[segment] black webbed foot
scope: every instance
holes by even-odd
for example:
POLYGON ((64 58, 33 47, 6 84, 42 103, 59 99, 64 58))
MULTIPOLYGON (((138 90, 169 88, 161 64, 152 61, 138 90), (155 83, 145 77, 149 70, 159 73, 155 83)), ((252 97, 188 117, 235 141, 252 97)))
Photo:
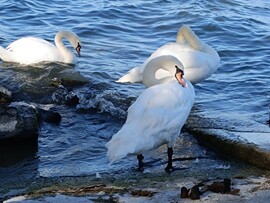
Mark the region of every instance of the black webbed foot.
POLYGON ((167 152, 168 156, 168 163, 165 169, 166 172, 173 172, 174 171, 174 167, 173 167, 172 163, 173 149, 172 148, 168 148, 167 152))
POLYGON ((137 171, 142 172, 144 171, 143 165, 144 165, 143 161, 144 157, 141 153, 140 155, 137 155, 138 163, 138 167, 137 171))
POLYGON ((175 168, 172 166, 167 166, 165 169, 165 170, 167 173, 171 173, 171 172, 175 171, 175 168))

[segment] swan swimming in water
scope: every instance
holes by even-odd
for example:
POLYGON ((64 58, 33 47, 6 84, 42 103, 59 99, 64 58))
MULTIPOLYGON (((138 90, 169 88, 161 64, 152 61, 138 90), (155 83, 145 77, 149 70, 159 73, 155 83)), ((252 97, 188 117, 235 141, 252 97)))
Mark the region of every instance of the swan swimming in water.
POLYGON ((67 39, 75 49, 80 57, 81 43, 79 37, 75 33, 67 31, 59 31, 55 36, 55 45, 51 44, 51 43, 43 39, 32 37, 25 37, 20 39, 13 42, 5 49, 0 46, 0 57, 3 61, 19 63, 25 65, 33 64, 46 61, 47 62, 55 62, 74 63, 74 58, 75 60, 74 54, 65 47, 62 41, 63 37, 67 39))
POLYGON ((145 85, 149 87, 145 90, 129 108, 126 121, 122 128, 116 133, 106 145, 107 149, 107 156, 111 164, 112 163, 129 155, 137 155, 140 170, 142 169, 143 161, 143 157, 142 153, 159 147, 164 144, 167 144, 168 148, 168 163, 165 171, 169 171, 173 170, 172 162, 173 146, 189 114, 194 102, 195 94, 192 84, 187 80, 182 78, 184 68, 181 62, 176 57, 164 55, 151 59, 146 65, 142 76, 142 80, 145 85), (169 72, 171 75, 160 79, 155 77, 155 73, 160 69, 163 69, 169 72), (176 78, 175 67, 179 68, 180 76, 177 82, 176 78))
MULTIPOLYGON (((189 26, 183 25, 179 30, 177 35, 176 42, 173 42, 166 44, 158 49, 140 66, 134 68, 130 70, 127 74, 123 76, 118 80, 116 82, 124 83, 128 82, 133 83, 143 82, 143 73, 145 68, 150 61, 155 58, 161 56, 166 55, 170 55, 174 56, 183 64, 185 71, 185 78, 193 84, 199 83, 210 76, 216 71, 220 61, 220 58, 217 52, 211 47, 200 40, 190 28, 189 26)), ((157 72, 157 77, 161 78, 170 75, 165 70, 157 72)))

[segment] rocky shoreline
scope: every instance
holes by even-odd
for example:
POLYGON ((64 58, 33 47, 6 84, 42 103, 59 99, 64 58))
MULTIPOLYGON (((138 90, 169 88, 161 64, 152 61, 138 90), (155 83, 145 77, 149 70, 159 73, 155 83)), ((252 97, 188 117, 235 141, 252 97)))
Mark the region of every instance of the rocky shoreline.
MULTIPOLYGON (((195 198, 181 198, 181 188, 191 189, 195 186, 204 186, 208 187, 215 182, 220 184, 226 178, 231 180, 231 190, 222 193, 216 193, 210 190, 200 191, 199 199, 203 202, 224 202, 232 200, 236 202, 250 201, 254 198, 266 198, 269 191, 269 171, 264 172, 266 176, 255 176, 224 175, 219 170, 215 174, 202 178, 205 174, 200 174, 201 177, 194 177, 194 175, 188 175, 184 178, 178 173, 173 174, 172 177, 162 174, 163 180, 151 180, 153 177, 147 177, 149 183, 143 183, 143 176, 136 174, 132 180, 119 178, 118 182, 107 180, 112 178, 108 176, 106 180, 97 178, 94 182, 92 178, 86 176, 87 181, 79 185, 77 181, 82 177, 74 178, 71 182, 60 178, 50 184, 46 184, 38 183, 37 187, 14 193, 8 193, 3 200, 7 202, 12 201, 7 199, 19 195, 20 201, 24 202, 24 199, 33 199, 41 202, 47 198, 61 201, 66 198, 73 202, 82 198, 82 201, 123 202, 156 202, 160 200, 167 202, 188 202, 195 198), (219 178, 216 174, 220 174, 219 178)), ((268 140, 270 135, 270 130, 267 124, 254 124, 259 131, 254 133, 253 123, 242 125, 245 126, 250 126, 250 128, 240 129, 225 129, 224 126, 220 127, 218 122, 214 119, 208 119, 208 122, 201 122, 205 119, 197 115, 191 115, 186 124, 185 129, 195 136, 199 141, 221 153, 261 168, 270 170, 270 149, 268 140)), ((0 139, 1 151, 8 156, 15 151, 20 152, 20 148, 23 148, 24 153, 35 154, 38 148, 37 142, 39 128, 41 122, 49 122, 58 125, 61 120, 61 115, 47 108, 43 108, 42 104, 35 104, 13 101, 12 93, 7 89, 1 86, 0 91, 0 139)), ((56 88, 52 95, 53 103, 70 106, 74 106, 78 104, 79 98, 66 88, 60 85, 56 88)), ((5 160, 5 155, 0 157, 5 160)), ((39 178, 37 182, 43 182, 39 178)))
POLYGON ((242 120, 237 121, 238 129, 229 127, 234 125, 235 127, 236 123, 230 124, 236 121, 231 121, 228 119, 223 118, 223 120, 219 119, 209 118, 205 119, 203 116, 195 115, 191 115, 186 123, 185 128, 200 142, 218 152, 245 162, 260 168, 270 170, 270 128, 267 124, 267 120, 265 123, 261 123, 242 120), (202 121, 207 120, 207 123, 202 121))
POLYGON ((220 178, 207 179, 203 180, 191 177, 187 178, 174 179, 168 178, 161 181, 153 180, 151 185, 148 184, 141 180, 118 180, 117 182, 104 184, 101 182, 108 182, 102 179, 93 184, 82 183, 78 182, 74 185, 70 181, 59 182, 50 186, 34 190, 12 198, 3 200, 5 203, 10 202, 31 202, 31 200, 37 202, 120 202, 191 202, 195 201, 206 202, 250 202, 254 201, 259 202, 265 202, 270 196, 270 180, 269 176, 259 177, 243 177, 240 176, 231 178, 230 189, 227 191, 219 190, 224 186, 221 186, 224 180, 220 178), (187 187, 194 188, 194 186, 199 186, 200 194, 197 198, 193 198, 190 194, 184 198, 182 195, 182 188, 187 187))
MULTIPOLYGON (((41 107, 42 105, 32 103, 22 102, 13 101, 13 97, 11 91, 4 87, 0 87, 0 143, 11 143, 9 144, 21 142, 37 141, 39 128, 41 122, 47 122, 57 124, 59 124, 61 120, 61 115, 57 112, 52 111, 41 107)), ((55 91, 52 96, 55 103, 68 105, 69 106, 74 106, 79 103, 79 99, 76 95, 69 91, 63 86, 59 86, 55 91)))

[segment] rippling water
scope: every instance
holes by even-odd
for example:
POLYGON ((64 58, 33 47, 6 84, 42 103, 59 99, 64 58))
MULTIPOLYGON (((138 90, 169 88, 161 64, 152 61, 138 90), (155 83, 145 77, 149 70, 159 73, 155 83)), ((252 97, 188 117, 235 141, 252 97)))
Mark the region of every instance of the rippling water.
MULTIPOLYGON (((0 62, 0 85, 5 86, 15 93, 15 99, 45 105, 52 102, 51 96, 55 89, 49 85, 53 78, 72 78, 76 81, 85 81, 81 84, 76 84, 71 88, 80 98, 80 103, 77 108, 54 104, 52 109, 61 113, 63 120, 59 126, 45 124, 41 126, 37 152, 33 156, 21 162, 16 161, 10 166, 2 167, 0 173, 4 174, 8 171, 12 171, 12 176, 44 176, 89 175, 98 172, 123 171, 136 163, 134 157, 110 167, 107 165, 105 144, 115 132, 119 130, 124 121, 127 108, 144 89, 143 85, 119 84, 114 82, 131 68, 140 65, 157 48, 168 42, 174 41, 179 27, 184 24, 188 24, 202 40, 216 49, 221 57, 221 64, 217 72, 203 83, 196 86, 196 101, 192 114, 199 114, 216 119, 225 118, 238 121, 242 119, 263 124, 269 119, 270 91, 270 51, 269 47, 270 37, 270 2, 261 0, 250 2, 242 0, 186 1, 167 0, 135 1, 63 1, 59 0, 45 1, 23 0, 25 1, 2 1, 0 12, 0 45, 4 47, 18 38, 29 35, 40 37, 52 42, 57 31, 64 29, 71 30, 77 33, 83 43, 82 54, 75 66, 59 64, 43 64, 23 68, 15 64, 0 62)), ((150 156, 157 166, 164 162, 166 156, 164 148, 156 151, 150 156)), ((178 148, 178 155, 193 153, 195 151, 182 150, 189 142, 182 144, 180 138, 178 148)))

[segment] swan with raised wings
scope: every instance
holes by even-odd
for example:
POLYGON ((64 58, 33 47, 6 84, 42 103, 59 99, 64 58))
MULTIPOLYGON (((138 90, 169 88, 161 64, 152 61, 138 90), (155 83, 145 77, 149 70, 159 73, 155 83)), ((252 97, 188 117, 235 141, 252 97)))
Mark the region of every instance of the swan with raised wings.
POLYGON ((168 163, 166 168, 167 172, 173 170, 172 160, 173 150, 173 146, 189 114, 195 99, 194 89, 191 83, 187 80, 182 78, 183 76, 184 67, 176 57, 164 55, 162 56, 156 57, 148 62, 144 69, 142 81, 148 87, 129 108, 126 121, 122 128, 118 131, 106 145, 108 149, 107 154, 108 160, 112 163, 129 155, 137 155, 140 171, 143 166, 143 153, 150 150, 160 147, 162 145, 167 144, 168 148, 168 163), (169 72, 171 75, 164 78, 156 78, 155 74, 159 69, 163 69, 169 72), (179 78, 176 72, 175 67, 179 69, 179 78), (178 78, 178 81, 174 78, 178 78))
MULTIPOLYGON (((165 55, 171 55, 176 57, 183 65, 185 69, 185 78, 193 84, 199 83, 210 76, 216 71, 220 61, 220 58, 217 52, 211 47, 198 38, 196 34, 192 31, 190 27, 184 24, 179 30, 176 38, 176 42, 168 43, 158 49, 140 66, 136 67, 132 69, 125 75, 120 78, 117 82, 123 83, 127 82, 134 83, 142 82, 144 69, 151 60, 157 57, 165 55)), ((157 77, 161 78, 168 76, 168 72, 163 70, 157 72, 157 77)))
POLYGON ((55 46, 46 40, 34 37, 25 37, 20 39, 13 42, 5 49, 0 46, 0 57, 3 61, 19 63, 24 65, 28 65, 43 62, 55 62, 74 63, 75 57, 73 53, 66 48, 62 41, 65 37, 75 49, 78 55, 80 56, 81 42, 79 38, 75 33, 68 31, 61 31, 56 34, 54 41, 55 41, 55 46))

